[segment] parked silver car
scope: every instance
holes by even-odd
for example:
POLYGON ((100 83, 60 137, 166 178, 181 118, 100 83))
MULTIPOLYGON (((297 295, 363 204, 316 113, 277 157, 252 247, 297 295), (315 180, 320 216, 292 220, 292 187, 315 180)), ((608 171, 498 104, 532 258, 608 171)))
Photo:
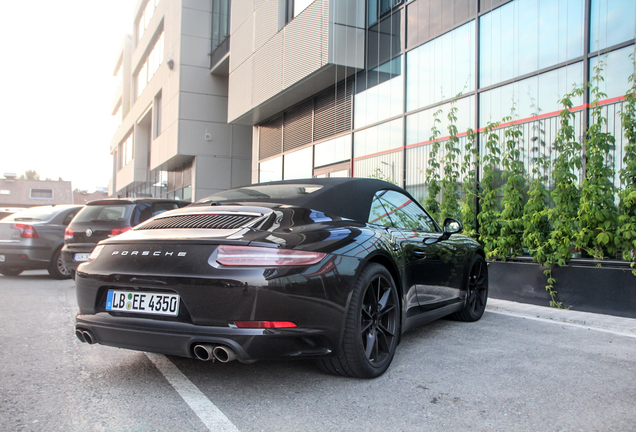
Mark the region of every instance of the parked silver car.
POLYGON ((63 279, 70 278, 71 274, 64 265, 61 259, 60 252, 64 242, 64 230, 83 205, 54 205, 52 206, 39 206, 15 213, 0 220, 0 274, 8 276, 17 276, 25 270, 34 269, 47 269, 51 277, 55 279, 63 279))

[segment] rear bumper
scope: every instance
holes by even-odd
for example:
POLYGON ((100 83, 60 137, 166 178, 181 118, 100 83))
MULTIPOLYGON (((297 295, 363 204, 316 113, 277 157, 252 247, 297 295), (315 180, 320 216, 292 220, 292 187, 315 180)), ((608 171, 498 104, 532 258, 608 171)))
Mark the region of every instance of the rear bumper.
POLYGON ((45 269, 49 267, 50 263, 50 257, 47 259, 38 259, 41 254, 39 250, 34 253, 32 249, 26 247, 22 248, 16 248, 9 251, 4 249, 0 249, 0 255, 4 255, 4 261, 0 262, 0 269, 5 268, 38 269, 45 269))
POLYGON ((80 264, 87 261, 75 261, 75 255, 79 253, 90 254, 93 250, 96 245, 91 243, 87 244, 81 243, 83 244, 67 244, 62 247, 61 254, 62 260, 66 268, 70 270, 75 272, 80 264))
POLYGON ((201 326, 180 322, 163 321, 148 319, 115 317, 103 312, 92 315, 78 315, 76 319, 76 330, 89 331, 92 335, 94 342, 104 345, 140 351, 146 351, 184 357, 194 357, 193 348, 198 344, 224 345, 233 348, 240 360, 307 358, 316 358, 330 355, 333 350, 333 343, 328 333, 324 330, 304 329, 242 329, 227 327, 201 326))

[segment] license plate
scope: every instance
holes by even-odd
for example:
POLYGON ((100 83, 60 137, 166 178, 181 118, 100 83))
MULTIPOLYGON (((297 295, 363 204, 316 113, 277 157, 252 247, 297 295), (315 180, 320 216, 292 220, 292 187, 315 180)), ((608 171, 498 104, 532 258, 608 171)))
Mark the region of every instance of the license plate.
POLYGON ((158 315, 177 316, 179 308, 180 296, 175 294, 152 293, 148 292, 132 291, 109 290, 106 303, 106 310, 111 311, 119 311, 158 315))
POLYGON ((0 255, 0 262, 5 262, 5 257, 4 255, 0 255))
POLYGON ((74 260, 83 262, 88 261, 89 255, 91 254, 87 253, 76 253, 74 256, 74 260))

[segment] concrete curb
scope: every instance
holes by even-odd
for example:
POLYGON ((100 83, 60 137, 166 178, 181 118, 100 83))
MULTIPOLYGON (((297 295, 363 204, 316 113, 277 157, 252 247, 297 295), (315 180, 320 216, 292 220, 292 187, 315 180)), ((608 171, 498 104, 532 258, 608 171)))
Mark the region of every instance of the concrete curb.
POLYGON ((489 298, 486 311, 525 318, 541 320, 580 326, 592 329, 615 333, 636 338, 636 319, 627 318, 569 310, 561 310, 553 308, 520 303, 496 299, 489 298))

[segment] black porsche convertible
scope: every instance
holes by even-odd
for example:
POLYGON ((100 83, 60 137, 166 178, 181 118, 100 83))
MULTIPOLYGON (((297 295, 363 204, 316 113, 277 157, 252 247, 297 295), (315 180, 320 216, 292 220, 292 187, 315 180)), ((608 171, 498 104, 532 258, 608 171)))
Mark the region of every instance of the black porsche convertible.
POLYGON ((336 178, 286 181, 258 184, 220 192, 187 207, 163 213, 116 237, 100 242, 86 263, 79 265, 76 277, 78 309, 75 335, 84 342, 207 360, 249 362, 261 359, 314 358, 323 370, 345 376, 370 378, 379 376, 389 367, 403 332, 446 315, 462 321, 478 321, 486 308, 488 281, 484 252, 476 241, 460 234, 462 227, 458 221, 448 218, 441 228, 404 189, 376 179, 336 178))

